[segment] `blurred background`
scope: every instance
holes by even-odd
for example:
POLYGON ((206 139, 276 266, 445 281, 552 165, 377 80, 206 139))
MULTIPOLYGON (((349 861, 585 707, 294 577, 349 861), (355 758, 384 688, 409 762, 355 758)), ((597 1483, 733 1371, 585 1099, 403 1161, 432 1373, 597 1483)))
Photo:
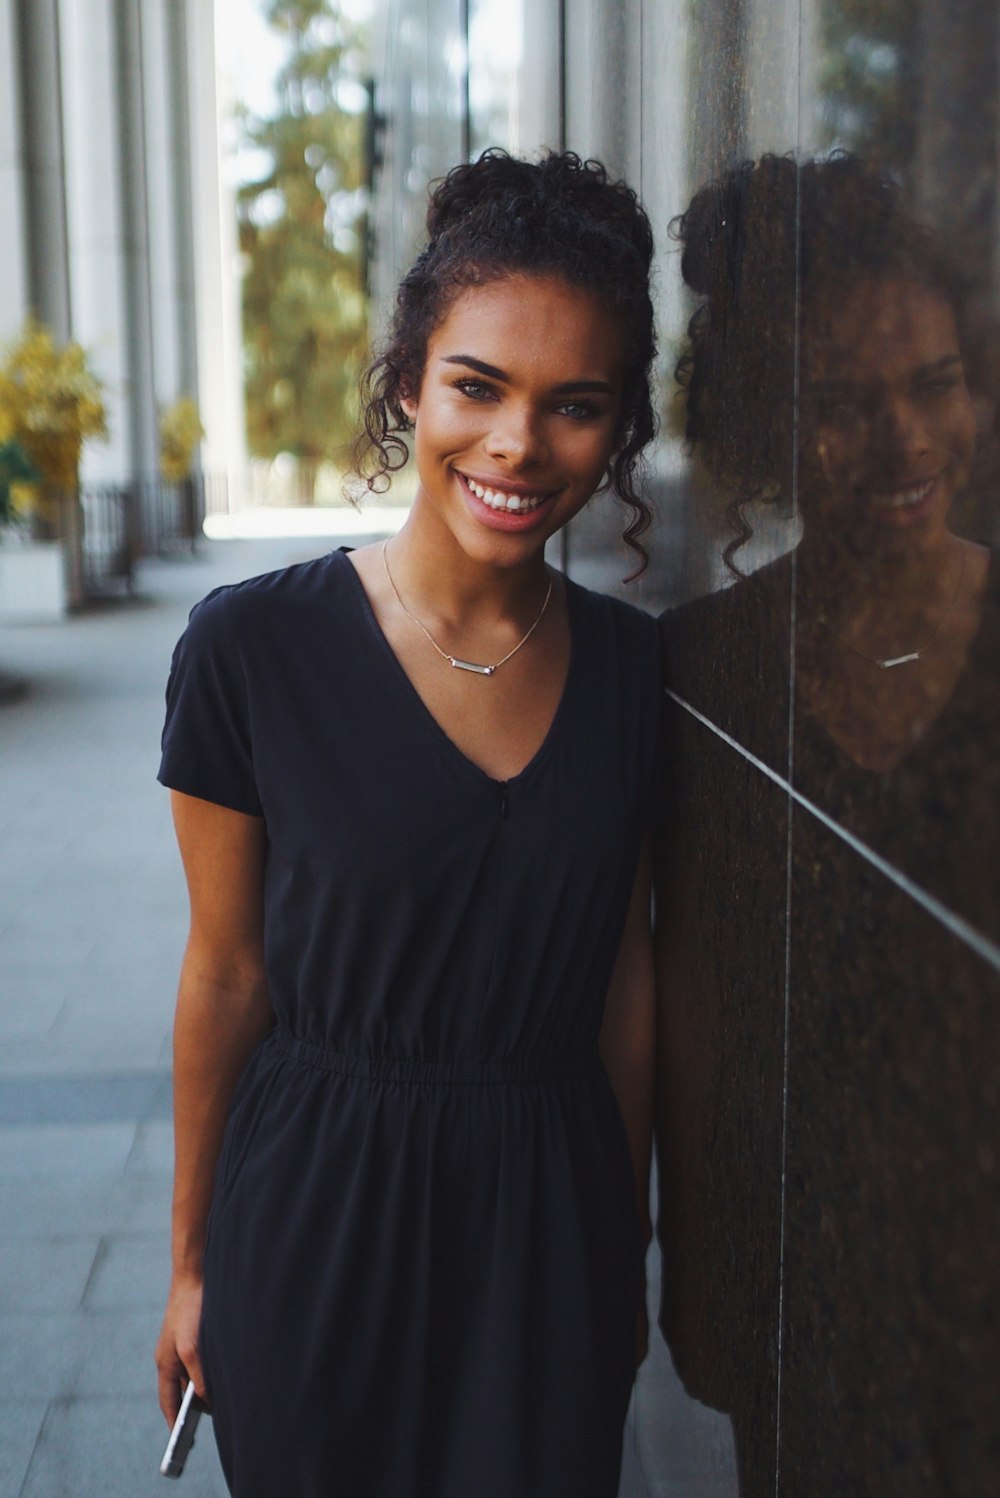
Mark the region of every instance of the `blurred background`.
MULTIPOLYGON (((809 158, 841 147, 889 176, 907 213, 954 253, 970 307, 962 353, 976 411, 977 459, 956 523, 962 535, 995 548, 1000 208, 1000 8, 995 0, 212 0, 0 0, 0 1218, 0 1498, 157 1492, 162 1421, 155 1407, 152 1353, 166 1278, 170 1162, 169 1027, 186 910, 164 795, 153 782, 169 653, 194 602, 215 585, 396 529, 412 493, 407 473, 357 511, 343 495, 359 373, 420 239, 428 182, 491 144, 528 156, 548 145, 598 157, 639 190, 656 232, 660 428, 645 483, 656 513, 649 570, 633 585, 613 503, 595 503, 571 525, 552 558, 580 580, 658 611, 728 591, 731 494, 683 440, 684 412, 673 374, 695 303, 670 226, 707 181, 764 151, 809 158)), ((621 1498, 841 1493, 977 1497, 996 1490, 996 1300, 984 1263, 995 1256, 997 983, 995 747, 995 623, 982 625, 974 693, 956 738, 927 738, 920 778, 829 767, 811 782, 795 690, 800 595, 793 577, 763 626, 733 613, 712 637, 737 663, 726 678, 691 645, 674 764, 701 768, 680 841, 688 857, 692 995, 717 1051, 690 1074, 696 1138, 666 1120, 660 1155, 704 1185, 717 1278, 687 1294, 684 1208, 665 1198, 666 1328, 690 1395, 658 1330, 630 1412, 621 1498), (728 709, 749 702, 776 729, 776 759, 728 709), (863 826, 851 820, 860 799, 879 808, 863 826)), ((794 554, 804 530, 797 477, 784 492, 747 486, 746 576, 794 554)), ((224 1492, 207 1433, 184 1480, 194 1494, 224 1492)), ((798 420, 795 381, 769 419, 798 420)), ((651 1312, 659 1312, 660 1251, 649 1259, 651 1312)))

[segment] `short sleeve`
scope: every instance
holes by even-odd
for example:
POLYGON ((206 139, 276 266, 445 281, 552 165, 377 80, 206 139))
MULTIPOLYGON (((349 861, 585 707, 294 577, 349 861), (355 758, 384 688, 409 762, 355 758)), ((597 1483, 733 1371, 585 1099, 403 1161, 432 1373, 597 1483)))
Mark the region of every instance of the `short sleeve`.
POLYGON ((246 814, 262 815, 254 770, 246 674, 233 635, 229 589, 219 589, 196 606, 174 652, 166 693, 166 717, 162 737, 162 756, 157 779, 167 787, 246 814))

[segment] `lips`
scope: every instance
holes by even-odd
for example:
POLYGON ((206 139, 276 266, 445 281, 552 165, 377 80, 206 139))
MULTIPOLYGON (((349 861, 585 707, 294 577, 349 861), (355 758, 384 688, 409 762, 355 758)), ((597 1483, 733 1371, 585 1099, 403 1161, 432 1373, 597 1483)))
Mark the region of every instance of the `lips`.
POLYGON ((466 474, 459 474, 463 481, 474 496, 490 509, 497 513, 524 514, 530 513, 541 507, 552 495, 552 491, 534 490, 502 486, 495 480, 488 485, 480 482, 466 474))
POLYGON ((937 479, 932 478, 908 487, 869 493, 870 504, 880 510, 897 511, 915 508, 928 498, 937 479))

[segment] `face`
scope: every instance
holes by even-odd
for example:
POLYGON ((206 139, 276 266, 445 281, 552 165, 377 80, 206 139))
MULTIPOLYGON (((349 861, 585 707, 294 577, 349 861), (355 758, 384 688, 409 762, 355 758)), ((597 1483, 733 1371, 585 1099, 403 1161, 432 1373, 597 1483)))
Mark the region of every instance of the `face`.
POLYGON ((967 480, 976 439, 973 406, 966 383, 954 314, 948 302, 934 291, 896 279, 862 285, 837 306, 818 304, 805 320, 803 338, 803 428, 801 485, 804 526, 822 526, 850 541, 875 546, 911 546, 941 538, 952 499, 967 480))
POLYGON ((413 514, 442 529, 471 559, 513 566, 541 552, 546 539, 573 517, 599 487, 614 449, 621 399, 623 338, 615 322, 593 294, 556 278, 515 276, 462 291, 431 336, 419 396, 405 407, 415 426, 415 453, 420 485, 413 514))

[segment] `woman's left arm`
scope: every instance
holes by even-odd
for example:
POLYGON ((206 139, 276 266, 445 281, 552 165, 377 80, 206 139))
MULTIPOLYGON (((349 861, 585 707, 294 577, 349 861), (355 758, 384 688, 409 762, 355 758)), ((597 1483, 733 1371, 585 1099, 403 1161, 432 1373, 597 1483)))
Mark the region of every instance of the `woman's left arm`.
POLYGON ((626 923, 607 998, 599 1040, 599 1050, 625 1124, 634 1171, 637 1206, 645 1246, 652 1234, 649 1206, 655 1032, 654 970, 651 931, 651 839, 647 837, 643 842, 626 923))

